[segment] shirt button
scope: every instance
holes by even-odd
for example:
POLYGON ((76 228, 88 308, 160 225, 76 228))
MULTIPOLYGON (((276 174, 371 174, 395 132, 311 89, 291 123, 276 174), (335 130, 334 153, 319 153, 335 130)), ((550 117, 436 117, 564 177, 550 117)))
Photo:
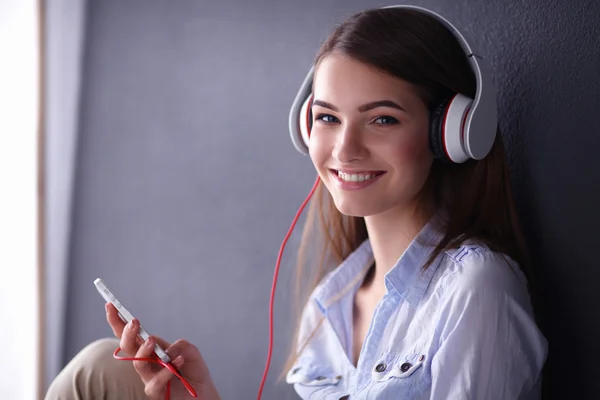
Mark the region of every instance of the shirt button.
POLYGON ((405 363, 403 364, 402 364, 400 368, 402 372, 405 372, 409 370, 412 366, 413 365, 409 363, 405 363))
POLYGON ((380 373, 385 371, 387 366, 385 364, 381 363, 382 364, 378 364, 375 369, 376 372, 380 372, 380 373))
POLYGON ((421 362, 425 359, 425 355, 421 355, 418 360, 420 362, 421 362))

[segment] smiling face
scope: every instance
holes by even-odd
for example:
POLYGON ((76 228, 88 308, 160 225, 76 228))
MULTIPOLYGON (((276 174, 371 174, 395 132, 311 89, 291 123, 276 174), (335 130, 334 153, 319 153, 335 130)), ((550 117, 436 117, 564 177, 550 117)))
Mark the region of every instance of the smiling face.
POLYGON ((339 211, 346 215, 364 217, 414 206, 418 195, 427 180, 433 159, 428 143, 429 111, 414 86, 407 82, 383 73, 370 66, 340 55, 331 54, 323 58, 316 69, 313 92, 314 98, 312 109, 313 121, 309 144, 309 153, 321 179, 330 193, 339 211))

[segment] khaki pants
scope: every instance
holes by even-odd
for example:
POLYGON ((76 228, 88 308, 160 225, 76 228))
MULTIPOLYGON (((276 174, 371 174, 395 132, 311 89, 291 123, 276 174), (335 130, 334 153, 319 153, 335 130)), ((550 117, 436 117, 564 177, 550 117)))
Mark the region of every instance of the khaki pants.
POLYGON ((84 400, 147 399, 142 382, 133 367, 132 361, 115 360, 112 353, 119 347, 119 342, 116 338, 98 340, 88 345, 69 362, 51 384, 44 400, 84 400))

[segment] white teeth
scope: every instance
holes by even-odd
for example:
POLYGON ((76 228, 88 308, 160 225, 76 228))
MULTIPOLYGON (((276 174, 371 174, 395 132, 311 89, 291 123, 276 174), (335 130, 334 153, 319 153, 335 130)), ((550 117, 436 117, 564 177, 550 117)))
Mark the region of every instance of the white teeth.
POLYGON ((342 180, 350 182, 360 182, 369 180, 376 177, 376 175, 374 174, 349 174, 338 171, 338 175, 342 180))

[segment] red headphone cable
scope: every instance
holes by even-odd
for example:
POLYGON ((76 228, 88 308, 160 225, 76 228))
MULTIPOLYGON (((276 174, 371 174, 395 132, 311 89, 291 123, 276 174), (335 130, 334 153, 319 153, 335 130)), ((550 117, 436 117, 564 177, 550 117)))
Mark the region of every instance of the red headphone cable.
POLYGON ((316 189, 320 180, 318 176, 310 192, 298 210, 286 235, 281 245, 278 256, 274 273, 269 308, 269 343, 267 359, 265 368, 260 386, 257 399, 260 400, 268 372, 271 360, 273 344, 273 319, 274 301, 276 286, 281 260, 285 246, 303 210, 312 196, 316 189))
MULTIPOLYGON (((272 285, 269 307, 269 344, 266 364, 263 375, 258 394, 258 400, 260 400, 264 386, 268 373, 272 355, 273 343, 273 328, 274 300, 277 280, 282 256, 288 240, 302 212, 314 193, 320 180, 318 176, 310 192, 298 210, 286 235, 281 245, 277 259, 272 285)), ((122 357, 118 355, 122 348, 118 348, 113 355, 115 359, 119 360, 142 361, 157 363, 170 370, 184 385, 192 397, 196 398, 197 394, 194 389, 179 373, 171 363, 165 363, 156 356, 148 358, 122 357)), ((171 382, 168 381, 165 396, 165 400, 170 400, 170 388, 171 382)))
MULTIPOLYGON (((117 355, 121 350, 120 346, 113 354, 113 357, 118 360, 143 361, 151 362, 159 364, 168 369, 181 381, 192 397, 197 398, 197 394, 195 390, 192 385, 183 378, 174 366, 170 363, 166 363, 159 358, 155 355, 151 358, 122 357, 117 355)), ((171 383, 170 379, 167 383, 167 386, 165 396, 165 400, 170 400, 170 389, 171 383)))

